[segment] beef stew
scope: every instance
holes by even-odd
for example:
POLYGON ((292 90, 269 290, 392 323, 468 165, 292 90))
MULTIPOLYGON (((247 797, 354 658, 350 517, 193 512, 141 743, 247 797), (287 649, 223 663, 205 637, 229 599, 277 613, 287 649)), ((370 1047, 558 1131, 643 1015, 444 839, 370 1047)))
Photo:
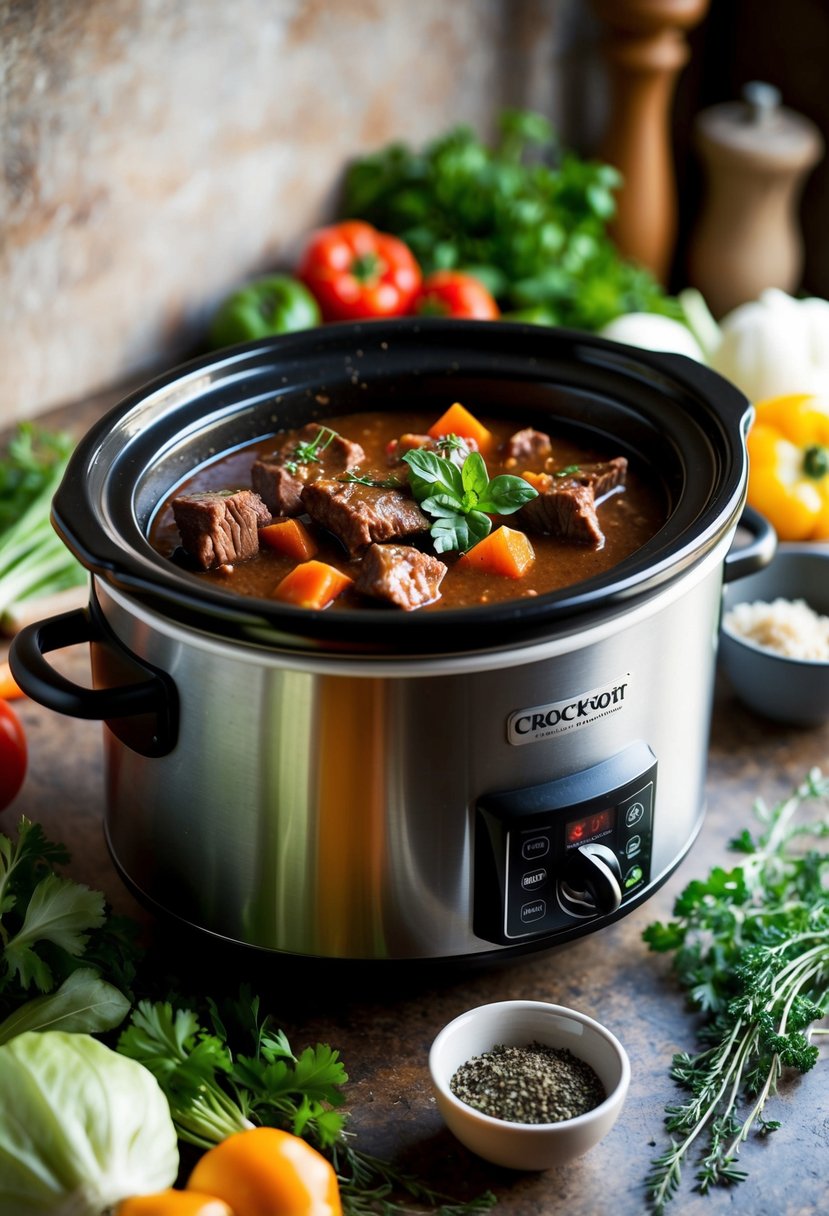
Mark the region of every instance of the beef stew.
POLYGON ((296 567, 299 559, 264 542, 250 555, 250 527, 261 530, 273 521, 295 518, 312 539, 315 563, 346 574, 334 599, 305 604, 341 612, 356 606, 428 611, 515 600, 566 587, 608 570, 644 544, 666 520, 666 502, 658 477, 617 452, 598 450, 566 432, 559 435, 497 419, 472 420, 467 436, 441 430, 434 413, 369 411, 328 418, 265 438, 221 456, 183 481, 156 512, 149 539, 158 552, 191 569, 194 576, 246 596, 279 599, 279 586, 296 567), (520 577, 490 570, 482 563, 459 561, 462 552, 473 549, 482 514, 453 517, 441 481, 424 489, 422 471, 438 467, 454 469, 446 480, 485 486, 520 491, 500 515, 489 511, 490 500, 483 496, 485 528, 521 530, 531 543, 533 559, 520 577), (193 519, 206 521, 207 539, 194 532, 193 519), (234 552, 232 537, 243 547, 234 552))

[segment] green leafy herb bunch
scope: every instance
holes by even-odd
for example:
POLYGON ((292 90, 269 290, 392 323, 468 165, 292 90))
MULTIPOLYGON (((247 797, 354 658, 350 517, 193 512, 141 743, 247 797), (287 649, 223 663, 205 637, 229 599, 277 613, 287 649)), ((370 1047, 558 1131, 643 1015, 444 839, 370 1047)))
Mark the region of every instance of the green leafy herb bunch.
POLYGON ((824 843, 829 837, 829 779, 815 768, 788 798, 770 807, 758 800, 754 808, 760 830, 745 830, 730 844, 743 858, 733 869, 713 868, 705 880, 691 882, 677 899, 672 922, 651 924, 643 935, 652 950, 673 953, 673 970, 695 1009, 703 1015, 699 1052, 676 1054, 670 1074, 690 1096, 666 1111, 670 1145, 654 1163, 646 1185, 653 1210, 660 1214, 680 1187, 683 1167, 693 1162, 697 1189, 705 1194, 714 1185, 739 1183, 747 1174, 738 1165, 739 1149, 753 1132, 765 1136, 780 1126, 765 1110, 786 1070, 807 1071, 819 1060, 815 1037, 828 1032, 816 1026, 829 1008, 829 856, 824 843))
POLYGON ((680 316, 677 302, 665 293, 646 269, 622 257, 608 233, 622 177, 613 166, 581 157, 561 147, 546 116, 530 111, 507 109, 500 115, 497 139, 489 145, 466 125, 451 129, 418 151, 398 142, 354 162, 347 171, 340 211, 345 217, 360 218, 405 240, 425 272, 455 268, 476 274, 497 299, 503 311, 518 311, 543 322, 596 331, 621 313, 641 311, 680 316))

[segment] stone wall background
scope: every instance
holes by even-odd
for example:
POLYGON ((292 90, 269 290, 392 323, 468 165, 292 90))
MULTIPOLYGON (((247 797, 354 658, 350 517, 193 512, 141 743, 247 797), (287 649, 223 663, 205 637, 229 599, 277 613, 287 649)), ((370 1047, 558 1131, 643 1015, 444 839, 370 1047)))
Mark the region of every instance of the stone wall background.
POLYGON ((572 128, 589 137, 589 109, 572 96, 595 76, 593 27, 587 6, 575 0, 239 0, 5 0, 0 8, 0 425, 86 394, 132 373, 183 357, 192 350, 212 309, 225 292, 256 271, 291 262, 307 230, 329 218, 346 159, 400 138, 418 145, 456 122, 467 122, 486 134, 503 105, 531 105, 560 122, 572 110, 572 128))

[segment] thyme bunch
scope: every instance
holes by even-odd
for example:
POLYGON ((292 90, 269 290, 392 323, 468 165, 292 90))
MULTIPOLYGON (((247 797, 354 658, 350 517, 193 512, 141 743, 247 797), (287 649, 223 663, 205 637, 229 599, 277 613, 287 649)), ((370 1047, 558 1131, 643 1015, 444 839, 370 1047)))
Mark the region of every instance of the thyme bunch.
POLYGON ((652 950, 673 953, 673 969, 692 1006, 704 1015, 699 1052, 674 1055, 670 1075, 690 1095, 685 1102, 665 1108, 670 1146, 653 1163, 646 1185, 651 1208, 660 1214, 680 1188, 684 1166, 695 1165, 696 1189, 705 1194, 712 1186, 736 1184, 747 1176, 738 1163, 740 1148, 752 1133, 768 1135, 781 1125, 765 1109, 786 1070, 809 1071, 819 1058, 813 1037, 827 1032, 814 1026, 829 1008, 829 852, 822 845, 829 836, 829 778, 814 768, 791 795, 769 808, 761 799, 753 807, 760 829, 755 836, 746 828, 730 845, 744 857, 732 870, 713 868, 705 880, 691 882, 677 898, 672 922, 651 924, 642 935, 652 950), (804 818, 806 807, 816 813, 804 818))

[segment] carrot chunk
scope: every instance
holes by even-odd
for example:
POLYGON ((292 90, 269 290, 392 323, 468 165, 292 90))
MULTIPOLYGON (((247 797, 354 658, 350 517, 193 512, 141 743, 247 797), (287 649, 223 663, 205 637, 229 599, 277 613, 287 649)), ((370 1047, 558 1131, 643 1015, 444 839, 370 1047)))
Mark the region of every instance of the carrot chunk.
POLYGON ((493 445, 493 434, 481 423, 460 403, 454 403, 445 412, 428 430, 429 437, 436 438, 453 433, 463 438, 474 439, 477 443, 479 451, 485 453, 493 445))
POLYGON ((519 579, 528 571, 536 558, 531 542, 523 532, 502 525, 486 537, 460 557, 456 564, 458 568, 464 566, 476 568, 484 572, 514 579, 519 579))
POLYGON ((296 566, 278 585, 272 594, 274 598, 309 609, 324 609, 354 581, 335 567, 313 559, 296 566))
POLYGON ((318 551, 318 547, 308 530, 302 522, 292 517, 275 521, 259 529, 259 538, 261 542, 276 551, 299 561, 304 561, 314 557, 318 551))

